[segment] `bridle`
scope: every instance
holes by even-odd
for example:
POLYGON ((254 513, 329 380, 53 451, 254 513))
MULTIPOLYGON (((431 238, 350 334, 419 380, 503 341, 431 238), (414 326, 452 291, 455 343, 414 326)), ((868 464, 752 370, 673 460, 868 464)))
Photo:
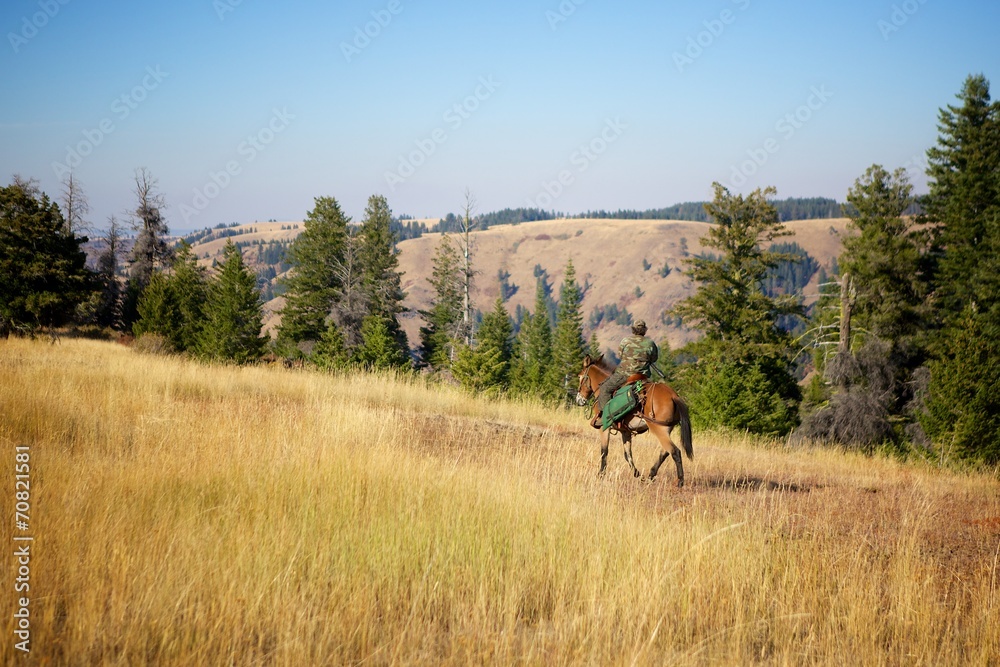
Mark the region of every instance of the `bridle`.
POLYGON ((578 378, 578 391, 576 399, 576 404, 584 408, 596 395, 601 383, 595 388, 590 377, 590 370, 593 364, 587 364, 578 378), (590 394, 588 397, 583 396, 584 382, 585 380, 590 394))

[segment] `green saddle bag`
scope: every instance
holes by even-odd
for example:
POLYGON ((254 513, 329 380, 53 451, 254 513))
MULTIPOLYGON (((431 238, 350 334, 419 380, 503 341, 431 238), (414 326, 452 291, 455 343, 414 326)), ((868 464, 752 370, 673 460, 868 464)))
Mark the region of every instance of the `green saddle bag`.
POLYGON ((602 416, 602 430, 606 430, 635 410, 639 403, 638 394, 641 389, 641 381, 635 383, 626 385, 617 390, 605 406, 602 416))

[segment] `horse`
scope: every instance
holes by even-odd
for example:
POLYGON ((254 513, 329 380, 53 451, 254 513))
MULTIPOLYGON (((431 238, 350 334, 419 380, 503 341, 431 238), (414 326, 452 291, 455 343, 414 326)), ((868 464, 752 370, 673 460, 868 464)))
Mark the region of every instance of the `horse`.
MULTIPOLYGON (((632 470, 634 477, 640 477, 641 473, 636 467, 632 458, 631 441, 633 435, 648 432, 652 433, 660 443, 661 451, 657 461, 651 468, 648 474, 649 481, 653 481, 657 475, 660 467, 669 454, 673 459, 676 467, 678 488, 684 486, 684 476, 681 452, 669 437, 674 426, 680 425, 680 438, 683 449, 689 460, 693 458, 691 427, 687 405, 672 388, 663 383, 647 382, 639 407, 617 426, 622 436, 625 458, 632 470)), ((588 354, 584 359, 576 401, 581 407, 586 406, 590 398, 597 392, 599 386, 614 372, 603 361, 603 355, 593 360, 588 354)), ((599 477, 605 474, 611 429, 600 432, 601 457, 599 477)), ((598 406, 595 400, 591 416, 592 421, 598 414, 598 406)))

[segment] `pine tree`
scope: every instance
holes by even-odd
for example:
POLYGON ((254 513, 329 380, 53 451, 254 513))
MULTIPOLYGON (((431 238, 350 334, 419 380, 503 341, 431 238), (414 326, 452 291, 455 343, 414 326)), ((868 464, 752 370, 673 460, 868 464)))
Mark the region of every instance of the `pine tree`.
POLYGON ((596 359, 602 356, 601 347, 595 330, 592 334, 588 344, 587 353, 592 359, 596 359))
POLYGON ((343 335, 334 322, 330 321, 327 328, 316 345, 311 356, 311 360, 318 368, 329 371, 344 370, 350 365, 350 356, 346 347, 343 335))
POLYGON ((80 246, 87 239, 68 232, 58 206, 34 188, 31 182, 24 183, 16 181, 13 185, 0 189, 0 308, 0 336, 6 337, 11 333, 32 334, 40 328, 60 326, 73 318, 75 309, 92 291, 91 273, 85 267, 86 257, 80 246))
POLYGON ((536 289, 535 311, 525 319, 519 338, 521 342, 520 347, 518 381, 515 388, 519 393, 524 393, 545 399, 551 399, 556 397, 559 386, 558 382, 552 380, 555 376, 552 354, 552 332, 548 312, 548 302, 550 298, 544 278, 538 278, 536 289))
POLYGON ((843 249, 838 262, 841 271, 851 277, 857 295, 852 312, 859 325, 872 335, 893 342, 914 334, 922 328, 921 306, 925 297, 920 272, 921 256, 911 223, 904 215, 914 202, 912 191, 904 170, 899 169, 891 175, 879 165, 872 165, 848 192, 848 200, 851 205, 849 229, 856 233, 844 238, 843 249))
POLYGON ((794 295, 768 297, 763 288, 768 272, 784 260, 793 261, 795 256, 761 249, 771 246, 774 239, 788 234, 768 198, 775 189, 757 190, 746 197, 733 195, 720 184, 714 183, 715 199, 704 207, 715 223, 702 240, 702 245, 720 252, 720 256, 695 256, 683 260, 689 267, 686 274, 699 285, 696 293, 676 306, 673 311, 702 330, 706 337, 691 347, 701 359, 687 374, 692 413, 702 425, 718 425, 770 434, 785 434, 797 424, 797 407, 801 393, 791 374, 792 348, 789 334, 778 326, 781 315, 800 315, 802 310, 794 295))
POLYGON ((557 316, 557 324, 553 339, 553 385, 558 387, 559 397, 568 401, 571 395, 575 394, 577 387, 569 380, 579 374, 586 349, 583 334, 583 318, 581 312, 582 293, 576 281, 575 268, 569 259, 560 293, 557 316))
POLYGON ((926 410, 920 417, 925 432, 939 448, 944 458, 958 457, 993 464, 1000 462, 1000 393, 996 392, 1000 384, 1000 329, 985 316, 970 305, 951 331, 946 353, 929 364, 931 378, 926 399, 926 410))
POLYGON ((471 391, 481 392, 486 391, 496 394, 506 392, 510 385, 511 367, 514 351, 512 322, 505 308, 502 297, 498 297, 492 311, 484 316, 477 337, 477 345, 473 348, 464 345, 460 345, 456 360, 452 367, 452 372, 462 385, 471 391))
POLYGON ((421 312, 426 324, 420 331, 422 360, 435 369, 447 368, 451 365, 454 341, 458 334, 458 327, 462 317, 462 294, 461 261, 458 251, 447 234, 443 234, 434 256, 432 275, 428 280, 434 290, 430 308, 421 312))
POLYGON ((179 315, 178 330, 173 338, 179 351, 195 350, 199 342, 201 330, 205 316, 204 310, 209 294, 209 284, 205 269, 198 264, 189 244, 183 241, 176 251, 172 262, 169 283, 179 315))
POLYGON ((172 350, 180 351, 179 334, 181 327, 181 316, 170 280, 164 273, 156 272, 151 275, 148 283, 142 292, 137 305, 137 318, 131 329, 137 338, 147 334, 154 334, 164 337, 172 350))
POLYGON ((115 217, 111 215, 108 228, 103 239, 104 247, 98 258, 98 274, 97 278, 100 288, 100 296, 95 310, 94 319, 98 325, 118 330, 123 329, 123 306, 124 290, 119 275, 122 246, 121 227, 115 217))
POLYGON ((392 214, 385 197, 376 195, 370 197, 358 235, 360 240, 359 253, 363 279, 362 283, 369 305, 369 312, 384 319, 396 344, 404 353, 409 350, 405 333, 398 324, 397 315, 403 311, 402 302, 405 296, 401 286, 401 274, 398 269, 398 253, 392 228, 392 214))
POLYGON ((930 192, 924 199, 925 219, 936 233, 936 254, 940 254, 935 299, 939 308, 943 308, 946 320, 954 320, 974 301, 981 312, 986 313, 999 301, 995 252, 1000 247, 1000 176, 1000 103, 991 102, 988 82, 983 75, 968 77, 960 94, 961 106, 949 106, 939 112, 939 144, 928 151, 930 192))
POLYGON ((928 151, 930 194, 924 198, 925 221, 936 234, 932 256, 938 256, 932 299, 940 322, 929 347, 935 358, 929 365, 930 379, 925 411, 920 423, 944 456, 953 453, 964 458, 1000 462, 1000 424, 996 393, 1000 380, 1000 182, 1000 103, 990 102, 989 83, 982 75, 968 77, 959 96, 963 105, 940 110, 938 146, 928 151))
POLYGON ((732 358, 748 360, 760 355, 781 356, 787 353, 789 335, 776 325, 779 315, 801 315, 802 310, 793 294, 769 298, 761 287, 770 270, 783 260, 794 261, 794 256, 762 249, 771 245, 774 239, 790 234, 779 221, 777 212, 767 198, 775 193, 774 188, 758 189, 745 198, 741 195, 731 195, 727 189, 715 182, 715 200, 704 207, 715 223, 702 240, 702 245, 720 252, 722 256, 702 255, 686 258, 686 275, 699 285, 696 294, 677 305, 672 311, 705 332, 705 346, 719 349, 732 358))
POLYGON ((327 329, 327 320, 343 286, 342 280, 338 272, 342 265, 348 238, 348 217, 344 215, 337 201, 330 197, 315 198, 315 207, 307 214, 303 230, 290 246, 287 257, 292 269, 289 276, 283 280, 286 287, 286 301, 279 330, 279 342, 289 351, 304 341, 317 341, 327 329))
POLYGON ((406 353, 401 349, 392 334, 392 328, 386 317, 378 314, 371 314, 365 318, 362 327, 362 343, 355 351, 354 358, 358 364, 369 370, 404 370, 410 367, 409 359, 406 353))
POLYGON ((204 308, 205 314, 204 326, 200 334, 199 355, 209 359, 249 363, 257 360, 262 356, 267 340, 260 335, 263 324, 260 292, 256 284, 256 277, 245 264, 240 250, 230 239, 225 246, 218 274, 209 287, 208 298, 204 308))

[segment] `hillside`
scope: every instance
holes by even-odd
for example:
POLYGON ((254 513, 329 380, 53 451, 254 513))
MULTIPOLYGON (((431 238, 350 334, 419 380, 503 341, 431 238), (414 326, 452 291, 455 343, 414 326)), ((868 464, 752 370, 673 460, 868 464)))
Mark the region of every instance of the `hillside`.
MULTIPOLYGON (((480 399, 422 379, 199 364, 179 357, 146 355, 114 343, 65 338, 59 345, 14 338, 0 341, 0 435, 13 465, 15 445, 27 453, 18 472, 30 476, 29 527, 15 528, 13 478, 0 504, 6 516, 0 539, 31 535, 30 596, 31 653, 36 664, 277 665, 343 664, 694 665, 802 664, 989 665, 1000 655, 997 548, 1000 537, 1000 484, 990 473, 955 473, 932 466, 694 431, 695 460, 685 462, 687 486, 676 489, 670 464, 654 484, 632 478, 615 441, 606 478, 597 478, 598 445, 579 410, 552 410, 533 402, 480 399)), ((0 597, 0 633, 14 638, 16 596, 0 597)), ((648 434, 635 440, 636 463, 647 470, 657 451, 648 434)))
MULTIPOLYGON (((613 305, 626 309, 635 318, 645 318, 657 340, 666 337, 674 348, 695 338, 698 334, 663 318, 664 310, 692 293, 694 286, 682 275, 684 255, 703 252, 699 240, 706 232, 708 223, 683 221, 594 219, 561 219, 497 226, 474 233, 474 266, 478 272, 472 296, 477 309, 488 311, 500 291, 499 271, 509 272, 508 285, 517 287, 506 304, 512 316, 518 306, 533 311, 536 286, 536 265, 546 272, 556 299, 567 261, 572 257, 580 284, 586 286, 582 311, 589 338, 589 320, 595 308, 613 305), (659 274, 665 262, 671 270, 664 278, 659 274)), ((220 230, 230 236, 219 238, 219 229, 191 246, 202 264, 208 266, 219 257, 228 239, 240 244, 249 263, 262 273, 262 286, 275 289, 283 267, 258 260, 261 250, 286 244, 302 230, 302 221, 242 224, 220 230)), ((407 311, 401 319, 412 346, 418 345, 421 320, 417 312, 427 307, 433 294, 427 280, 432 269, 431 260, 442 235, 433 232, 398 244, 407 311)), ((781 241, 795 242, 828 271, 840 250, 840 235, 847 225, 847 219, 814 219, 784 223, 794 235, 781 241)), ((605 321, 596 329, 601 346, 615 348, 628 327, 605 321)), ((265 304, 266 330, 271 332, 279 322, 283 300, 279 295, 265 304)), ((804 291, 810 304, 817 290, 815 277, 804 291)))
MULTIPOLYGON (((589 219, 563 219, 492 227, 474 234, 474 264, 478 272, 473 299, 479 310, 487 311, 500 292, 499 270, 509 272, 508 283, 518 288, 507 304, 512 315, 518 305, 533 311, 536 287, 535 265, 546 270, 557 297, 567 261, 572 257, 580 284, 587 285, 582 310, 586 324, 594 308, 612 304, 626 308, 634 317, 645 319, 656 338, 667 337, 673 347, 695 338, 697 334, 682 327, 665 324, 661 317, 665 309, 693 292, 693 285, 682 275, 685 242, 690 255, 703 251, 698 239, 707 233, 707 223, 680 221, 589 219), (672 270, 664 279, 657 273, 665 261, 672 270), (651 266, 644 271, 643 260, 651 266), (637 286, 643 295, 636 297, 637 286)), ((433 294, 427 279, 440 234, 434 233, 400 243, 400 266, 404 273, 403 286, 407 293, 406 305, 413 310, 425 308, 433 294)), ((784 223, 794 235, 781 241, 795 241, 828 270, 840 250, 840 233, 846 229, 847 219, 823 219, 784 223)), ((628 327, 604 322, 597 331, 602 346, 616 347, 628 327)), ((418 340, 419 318, 411 316, 403 321, 412 345, 418 340)), ((815 277, 804 293, 816 295, 815 277)))

